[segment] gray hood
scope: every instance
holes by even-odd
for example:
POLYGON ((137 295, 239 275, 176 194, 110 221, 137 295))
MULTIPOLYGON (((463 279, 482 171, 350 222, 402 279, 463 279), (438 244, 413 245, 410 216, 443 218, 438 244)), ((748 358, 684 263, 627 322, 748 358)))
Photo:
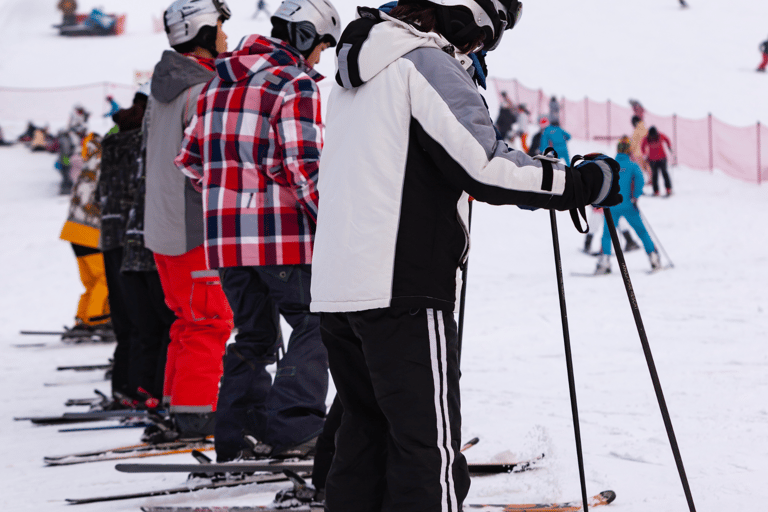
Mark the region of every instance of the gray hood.
POLYGON ((216 74, 201 65, 192 58, 180 54, 174 51, 167 50, 162 53, 161 59, 155 67, 152 78, 151 87, 151 94, 158 101, 162 103, 169 103, 185 90, 195 85, 209 81, 216 74))

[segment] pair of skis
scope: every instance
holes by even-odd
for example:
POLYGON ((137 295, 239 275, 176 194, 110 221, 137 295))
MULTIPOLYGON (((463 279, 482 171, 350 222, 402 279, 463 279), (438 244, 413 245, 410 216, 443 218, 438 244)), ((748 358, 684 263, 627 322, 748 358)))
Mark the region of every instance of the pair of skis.
MULTIPOLYGON (((575 512, 583 510, 582 501, 571 501, 571 502, 524 504, 463 504, 464 509, 481 510, 488 512, 575 512)), ((259 512, 275 510, 289 510, 295 512, 323 512, 325 507, 318 505, 301 506, 288 509, 279 509, 270 505, 263 506, 207 507, 184 507, 150 506, 142 507, 142 511, 147 512, 259 512)), ((588 503, 589 508, 606 505, 614 501, 617 495, 612 491, 608 490, 591 497, 588 503)))

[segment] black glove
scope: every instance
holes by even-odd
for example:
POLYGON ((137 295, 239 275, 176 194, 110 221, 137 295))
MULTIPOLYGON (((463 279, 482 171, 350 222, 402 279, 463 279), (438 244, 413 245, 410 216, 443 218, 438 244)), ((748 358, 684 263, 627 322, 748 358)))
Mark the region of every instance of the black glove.
POLYGON ((573 169, 579 171, 584 185, 589 204, 598 207, 610 207, 620 204, 623 200, 618 183, 620 168, 619 163, 606 155, 594 153, 584 156, 581 162, 573 166, 573 169))

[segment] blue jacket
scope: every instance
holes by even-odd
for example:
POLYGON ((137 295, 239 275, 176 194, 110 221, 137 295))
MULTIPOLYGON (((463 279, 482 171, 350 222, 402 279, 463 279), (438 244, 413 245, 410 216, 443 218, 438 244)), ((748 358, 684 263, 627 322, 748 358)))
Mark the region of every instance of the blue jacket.
POLYGON ((640 168, 637 164, 631 161, 629 155, 624 153, 618 153, 614 159, 621 165, 621 171, 619 175, 619 180, 620 192, 623 197, 623 202, 613 208, 634 208, 631 202, 632 199, 639 198, 643 193, 644 181, 644 177, 640 168))
POLYGON ((560 127, 555 125, 551 125, 543 130, 540 142, 540 150, 542 154, 547 147, 552 146, 557 153, 559 158, 564 159, 567 164, 570 165, 570 159, 567 146, 567 141, 571 139, 571 135, 560 127))

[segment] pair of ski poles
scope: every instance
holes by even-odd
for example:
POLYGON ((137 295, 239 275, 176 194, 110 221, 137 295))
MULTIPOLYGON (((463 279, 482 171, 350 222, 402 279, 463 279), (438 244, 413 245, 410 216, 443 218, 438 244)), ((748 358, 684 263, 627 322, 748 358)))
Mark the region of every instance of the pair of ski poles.
MULTIPOLYGON (((604 208, 605 219, 617 257, 621 273, 653 384, 657 399, 690 512, 695 512, 695 506, 671 420, 638 306, 610 208, 604 208)), ((576 391, 566 305, 561 255, 555 211, 550 209, 550 218, 562 324, 572 413, 583 505, 584 511, 588 512, 588 502, 576 391)), ((458 346, 459 362, 461 357, 467 277, 468 259, 462 270, 462 287, 460 295, 460 303, 458 329, 458 346)), ((468 227, 471 227, 472 200, 469 205, 468 227)))

